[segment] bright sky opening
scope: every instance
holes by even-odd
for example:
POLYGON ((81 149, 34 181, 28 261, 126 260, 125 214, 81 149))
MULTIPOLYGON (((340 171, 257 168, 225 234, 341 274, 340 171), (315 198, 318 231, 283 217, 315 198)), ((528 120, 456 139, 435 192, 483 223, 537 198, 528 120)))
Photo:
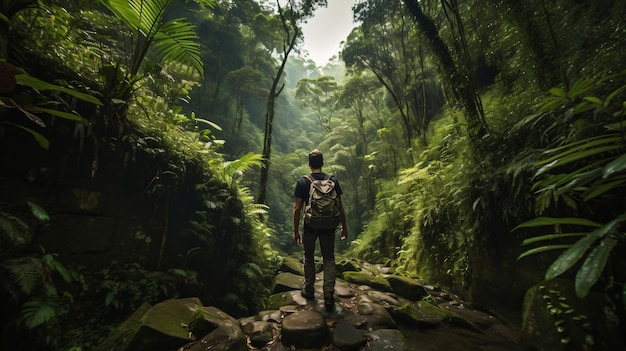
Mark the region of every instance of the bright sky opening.
POLYGON ((353 0, 328 0, 328 6, 324 8, 319 8, 314 12, 314 17, 308 20, 308 22, 302 25, 304 40, 303 48, 310 53, 308 57, 314 61, 319 66, 324 66, 332 56, 338 54, 340 47, 340 42, 345 40, 355 25, 352 20, 352 12, 351 8, 355 1, 353 0))

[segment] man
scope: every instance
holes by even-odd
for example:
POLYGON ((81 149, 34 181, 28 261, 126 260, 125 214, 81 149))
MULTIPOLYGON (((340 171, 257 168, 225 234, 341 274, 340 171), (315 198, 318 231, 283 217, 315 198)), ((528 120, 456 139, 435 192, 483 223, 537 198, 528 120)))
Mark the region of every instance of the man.
MULTIPOLYGON (((297 182, 294 193, 295 201, 293 216, 293 221, 294 227, 293 238, 294 244, 300 246, 302 242, 304 248, 304 263, 305 283, 302 292, 302 296, 308 299, 314 299, 315 265, 314 258, 315 244, 318 237, 322 254, 324 278, 323 287, 323 293, 326 311, 331 311, 334 306, 334 292, 336 269, 335 262, 334 249, 335 229, 312 229, 305 221, 303 232, 302 239, 299 230, 302 209, 308 204, 311 182, 305 177, 301 177, 297 182)), ((311 177, 315 180, 321 180, 326 178, 326 174, 322 172, 323 162, 323 155, 317 148, 309 153, 308 158, 308 164, 311 171, 311 177)), ((345 240, 348 235, 345 214, 341 201, 342 190, 339 183, 335 177, 330 177, 330 180, 335 183, 335 190, 338 196, 338 204, 341 223, 341 240, 345 240)))

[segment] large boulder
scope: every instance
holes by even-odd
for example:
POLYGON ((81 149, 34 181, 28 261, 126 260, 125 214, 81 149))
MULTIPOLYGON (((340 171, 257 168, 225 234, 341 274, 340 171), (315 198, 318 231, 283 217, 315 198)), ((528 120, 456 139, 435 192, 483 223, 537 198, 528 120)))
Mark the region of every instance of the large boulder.
POLYGON ((308 310, 295 313, 284 318, 281 331, 281 339, 284 346, 299 349, 318 349, 330 342, 330 332, 323 315, 317 312, 308 310))
POLYGON ((173 299, 164 301, 152 307, 146 304, 142 305, 134 314, 117 328, 103 343, 98 346, 95 350, 109 350, 113 349, 122 351, 129 350, 134 351, 176 349, 189 342, 193 341, 187 326, 193 323, 196 311, 202 308, 202 302, 196 298, 187 298, 185 299, 173 299))
POLYGON ((112 332, 110 336, 94 350, 99 351, 114 350, 118 351, 169 350, 185 349, 194 350, 204 350, 208 348, 212 350, 240 350, 245 347, 245 336, 242 331, 237 320, 215 307, 204 307, 198 298, 187 298, 166 300, 152 307, 148 304, 144 304, 128 319, 112 332))
POLYGON ((95 347, 94 351, 124 350, 126 349, 129 339, 142 323, 142 318, 152 307, 149 303, 145 302, 128 318, 121 324, 114 329, 105 340, 95 347))

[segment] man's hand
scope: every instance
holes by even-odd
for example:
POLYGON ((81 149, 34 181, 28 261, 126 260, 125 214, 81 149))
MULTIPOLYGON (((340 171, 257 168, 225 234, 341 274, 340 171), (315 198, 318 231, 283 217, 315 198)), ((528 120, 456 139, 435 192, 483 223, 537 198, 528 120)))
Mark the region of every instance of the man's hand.
POLYGON ((293 233, 293 241, 296 246, 300 247, 301 245, 301 237, 298 231, 296 229, 293 233))
POLYGON ((341 231, 341 235, 340 239, 342 240, 346 240, 348 236, 348 234, 347 229, 344 227, 342 227, 341 231))

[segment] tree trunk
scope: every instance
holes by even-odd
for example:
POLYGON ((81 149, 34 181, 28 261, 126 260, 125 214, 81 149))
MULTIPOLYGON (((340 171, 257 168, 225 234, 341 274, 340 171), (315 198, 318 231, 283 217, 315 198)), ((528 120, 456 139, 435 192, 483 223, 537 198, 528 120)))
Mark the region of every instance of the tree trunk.
POLYGON ((438 31, 433 21, 424 14, 419 5, 417 0, 403 0, 411 14, 415 16, 419 27, 426 37, 431 48, 438 60, 444 73, 444 76, 448 78, 456 98, 460 102, 464 109, 467 116, 468 128, 468 133, 473 140, 477 140, 486 134, 486 127, 480 113, 480 107, 476 105, 475 92, 471 87, 468 77, 464 77, 458 69, 447 46, 439 35, 438 31))

